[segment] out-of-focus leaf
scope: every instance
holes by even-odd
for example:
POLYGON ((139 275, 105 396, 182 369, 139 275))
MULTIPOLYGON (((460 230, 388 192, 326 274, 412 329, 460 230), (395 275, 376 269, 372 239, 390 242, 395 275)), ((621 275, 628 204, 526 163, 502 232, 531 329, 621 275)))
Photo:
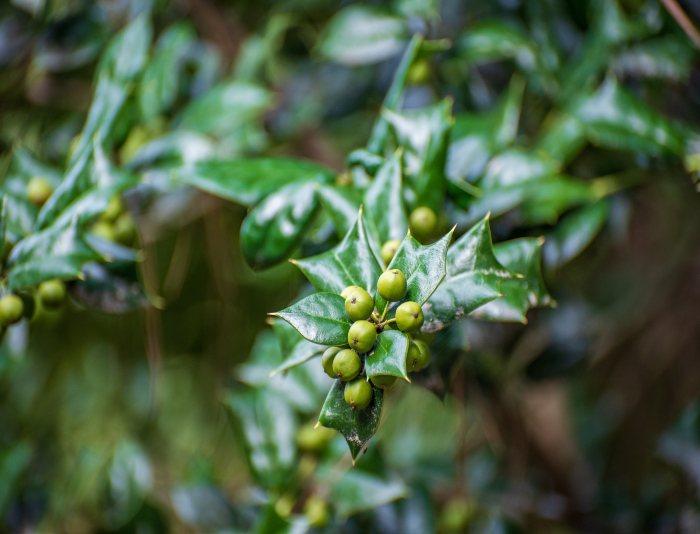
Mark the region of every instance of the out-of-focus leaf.
POLYGON ((274 68, 277 54, 283 43, 285 33, 291 22, 291 16, 287 13, 275 13, 270 16, 262 36, 256 35, 251 37, 243 44, 237 58, 234 75, 237 80, 254 81, 262 78, 274 68))
POLYGON ((394 0, 393 5, 394 10, 408 17, 417 17, 428 20, 434 21, 439 19, 440 13, 441 0, 394 0))
POLYGON ((262 512, 259 519, 253 528, 252 534, 306 534, 309 530, 309 526, 303 517, 292 518, 294 519, 280 517, 275 510, 274 505, 267 505, 262 512))
POLYGON ((543 253, 545 264, 551 268, 557 268, 563 265, 575 257, 589 245, 607 222, 610 211, 610 203, 604 200, 581 208, 563 218, 552 233, 547 238, 543 247, 543 253))
POLYGON ((363 167, 368 174, 374 175, 377 171, 386 161, 384 157, 365 149, 356 149, 348 155, 347 162, 347 166, 359 165, 363 167))
POLYGON ((633 150, 653 154, 671 153, 682 155, 687 134, 682 127, 677 126, 624 89, 613 77, 609 77, 594 94, 581 97, 573 101, 568 111, 583 124, 589 140, 595 145, 608 148, 633 150))
POLYGON ((681 81, 688 78, 694 57, 694 51, 690 44, 685 44, 676 37, 670 35, 648 40, 634 45, 618 53, 612 61, 611 68, 619 78, 623 78, 627 76, 635 78, 639 77, 662 78, 674 81, 681 81))
POLYGON ((373 219, 378 230, 382 244, 389 240, 402 240, 405 236, 408 229, 408 218, 403 200, 401 158, 398 152, 380 168, 372 184, 365 194, 364 205, 368 216, 373 219))
POLYGON ((270 373, 271 376, 290 369, 308 361, 313 358, 320 355, 324 352, 325 347, 302 339, 293 348, 285 360, 270 373))
POLYGON ((521 274, 522 278, 503 281, 500 287, 503 297, 489 302, 472 312, 470 316, 481 320, 518 322, 527 323, 526 313, 531 308, 551 305, 555 305, 545 286, 541 271, 541 253, 543 238, 521 238, 497 244, 494 248, 495 255, 499 262, 512 272, 521 274))
POLYGON ((338 294, 328 293, 316 293, 285 309, 272 315, 282 318, 296 328, 303 337, 312 342, 323 345, 332 345, 339 346, 347 344, 350 321, 345 310, 345 299, 338 294))
POLYGON ((151 166, 157 163, 161 165, 172 165, 176 168, 183 165, 189 169, 196 163, 205 160, 213 159, 215 152, 214 141, 210 138, 199 133, 178 130, 170 132, 141 146, 130 159, 122 162, 127 169, 136 169, 151 166))
POLYGON ((229 136, 248 123, 258 118, 272 103, 272 94, 266 89, 258 85, 239 81, 233 81, 215 87, 208 92, 192 102, 182 111, 177 122, 180 128, 214 136, 220 138, 229 136))
POLYGON ((369 510, 408 496, 409 489, 402 480, 398 478, 387 480, 365 472, 354 470, 347 473, 334 489, 330 496, 336 510, 340 516, 346 517, 365 510, 369 510))
POLYGON ((409 36, 404 20, 385 11, 370 6, 354 5, 345 8, 339 12, 332 18, 323 31, 317 43, 317 50, 323 57, 334 62, 346 65, 361 65, 379 62, 392 57, 400 52, 409 36))
POLYGON ((475 63, 481 63, 507 59, 513 59, 521 69, 528 71, 535 68, 537 61, 537 47, 528 37, 524 31, 514 25, 499 21, 491 21, 479 24, 467 30, 458 40, 455 46, 458 53, 469 61, 475 63))
POLYGON ((378 335, 376 347, 367 355, 365 362, 365 372, 368 379, 376 375, 390 375, 405 379, 409 381, 406 368, 406 356, 408 349, 408 339, 407 335, 401 332, 392 330, 387 330, 378 335))
POLYGON ((104 265, 96 263, 87 263, 81 267, 84 280, 77 280, 70 285, 70 291, 72 296, 83 305, 97 311, 110 314, 124 314, 150 305, 137 280, 127 278, 111 272, 104 265))
POLYGON ((489 162, 484 177, 477 183, 483 190, 495 190, 504 188, 529 181, 539 180, 557 174, 557 168, 554 162, 539 154, 513 149, 498 155, 489 162))
POLYGON ((328 213, 335 227, 337 236, 342 237, 346 235, 357 221, 359 209, 362 203, 362 192, 360 189, 350 186, 319 185, 318 190, 319 198, 323 207, 324 211, 328 213))
POLYGON ((37 158, 27 149, 18 143, 13 146, 12 171, 22 175, 27 181, 33 177, 40 176, 46 178, 55 188, 61 180, 62 176, 61 171, 42 162, 37 158))
POLYGON ((112 39, 101 59, 97 71, 101 77, 105 75, 117 82, 124 83, 131 81, 142 71, 146 64, 152 39, 152 29, 148 14, 142 14, 135 19, 112 39))
POLYGON ((225 402, 240 422, 244 436, 248 460, 257 479, 266 487, 279 487, 285 483, 295 464, 296 452, 295 434, 297 426, 297 416, 289 403, 277 394, 264 388, 255 390, 237 391, 228 395, 225 402))
POLYGON ((561 165, 570 162, 585 146, 587 142, 586 132, 584 126, 578 119, 567 113, 561 112, 557 112, 548 119, 543 126, 542 130, 542 134, 535 147, 544 152, 554 161, 561 165))
POLYGON ((189 24, 177 23, 165 30, 156 43, 153 56, 144 73, 138 88, 138 96, 141 113, 146 120, 151 119, 163 112, 169 110, 177 97, 178 89, 178 81, 184 56, 195 37, 193 29, 189 24))
MULTIPOLYGON (((388 317, 393 317, 396 309, 401 303, 408 301, 417 302, 420 306, 430 297, 446 276, 446 261, 447 249, 450 243, 454 228, 436 242, 428 246, 423 246, 414 239, 409 233, 403 241, 394 256, 387 270, 398 269, 404 274, 407 284, 406 296, 399 302, 394 302, 389 305, 388 317)), ((386 302, 377 291, 375 298, 376 308, 382 313, 385 308, 386 302)))
POLYGON ((318 421, 322 426, 336 430, 344 436, 349 447, 354 464, 359 454, 376 432, 379 426, 383 402, 383 390, 372 385, 373 393, 373 398, 368 407, 362 410, 353 409, 345 402, 344 395, 345 383, 340 380, 335 380, 323 406, 318 421))
POLYGON ((498 298, 501 294, 500 287, 503 281, 513 279, 514 275, 496 259, 493 247, 488 217, 486 217, 466 233, 449 248, 447 255, 447 276, 437 289, 423 306, 425 320, 421 332, 426 333, 436 332, 467 315, 484 304, 498 298))
POLYGON ((32 459, 33 453, 33 447, 25 442, 18 442, 10 447, 2 451, 0 455, 0 513, 6 513, 17 486, 21 480, 32 459))
POLYGON ((382 271, 380 266, 371 249, 365 225, 365 218, 360 210, 357 220, 341 242, 331 250, 320 255, 293 262, 305 275, 318 291, 330 292, 339 295, 347 287, 351 285, 362 287, 372 295, 376 292, 376 283, 382 271))
POLYGON ((8 285, 11 289, 15 289, 35 285, 45 280, 56 278, 67 280, 79 278, 82 265, 88 262, 102 259, 100 255, 87 245, 79 231, 77 218, 67 227, 50 227, 27 237, 15 245, 8 260, 8 285))
POLYGON ((275 265, 289 257, 301 240, 303 233, 312 219, 318 206, 314 182, 292 183, 270 195, 248 213, 241 226, 240 235, 241 250, 247 263, 254 269, 264 269, 275 265))
POLYGON ((293 182, 312 181, 327 183, 333 180, 334 175, 333 171, 308 161, 302 160, 277 158, 209 160, 175 169, 172 174, 174 178, 212 194, 249 207, 259 202, 266 196, 293 182))
POLYGON ((437 104, 418 110, 407 111, 399 113, 384 109, 383 114, 395 134, 398 144, 404 147, 404 161, 407 169, 406 180, 415 193, 416 205, 427 206, 437 212, 440 210, 446 188, 445 165, 450 132, 454 121, 451 114, 453 101, 449 97, 437 104))

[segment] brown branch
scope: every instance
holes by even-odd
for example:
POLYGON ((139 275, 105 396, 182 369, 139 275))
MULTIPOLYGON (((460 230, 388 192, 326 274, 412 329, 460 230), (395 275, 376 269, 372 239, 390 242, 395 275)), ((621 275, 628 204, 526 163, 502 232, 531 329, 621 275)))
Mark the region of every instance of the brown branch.
POLYGON ((661 2, 669 13, 676 21, 688 36, 698 49, 700 46, 700 34, 676 0, 661 0, 661 2))

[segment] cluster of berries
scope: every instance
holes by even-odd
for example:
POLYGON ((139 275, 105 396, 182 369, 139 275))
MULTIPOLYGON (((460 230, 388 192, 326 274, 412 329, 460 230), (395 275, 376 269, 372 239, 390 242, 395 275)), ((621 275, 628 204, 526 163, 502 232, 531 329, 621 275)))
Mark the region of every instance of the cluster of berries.
MULTIPOLYGON (((378 294, 388 302, 381 317, 375 307, 374 300, 368 292, 357 286, 350 286, 344 289, 341 295, 345 300, 345 309, 348 316, 353 322, 348 334, 348 344, 350 348, 330 347, 323 353, 322 364, 325 371, 331 378, 338 378, 347 383, 344 392, 345 401, 354 409, 364 409, 370 404, 373 395, 371 386, 365 377, 363 368, 364 360, 360 355, 368 353, 374 348, 378 334, 386 330, 397 329, 406 333, 414 333, 420 330, 424 320, 420 305, 416 302, 408 301, 398 305, 394 319, 386 319, 389 303, 401 301, 406 296, 407 284, 404 274, 399 269, 390 269, 381 275, 377 284, 378 294)), ((410 341, 406 358, 406 367, 409 372, 423 370, 430 362, 430 353, 427 344, 421 341, 410 341)), ((397 378, 391 375, 377 375, 369 378, 374 385, 383 389, 390 388, 397 378)))
MULTIPOLYGON (((20 293, 8 293, 0 299, 0 335, 2 335, 9 326, 18 322, 24 317, 30 319, 34 316, 35 306, 35 296, 28 292, 22 292, 20 293)), ((52 279, 43 282, 36 288, 36 298, 44 309, 49 310, 57 310, 62 304, 66 296, 66 288, 64 282, 59 279, 52 279)))

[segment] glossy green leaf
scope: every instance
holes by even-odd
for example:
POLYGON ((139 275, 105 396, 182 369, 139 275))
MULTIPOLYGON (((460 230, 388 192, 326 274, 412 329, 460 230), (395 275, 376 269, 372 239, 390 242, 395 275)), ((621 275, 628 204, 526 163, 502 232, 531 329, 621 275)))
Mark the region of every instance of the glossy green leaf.
POLYGON ((414 191, 416 196, 416 205, 427 206, 437 212, 440 211, 446 189, 445 166, 450 133, 454 120, 451 115, 453 100, 449 97, 438 104, 421 109, 398 113, 384 109, 383 114, 395 136, 399 145, 404 147, 403 159, 407 170, 405 175, 406 181, 414 191))
POLYGON ((150 302, 144 293, 135 277, 129 278, 110 271, 108 267, 97 263, 88 263, 83 265, 81 270, 83 278, 72 283, 69 287, 72 297, 85 307, 105 313, 112 314, 121 314, 131 312, 149 306, 150 302))
POLYGON ((483 190, 491 190, 500 189, 530 181, 540 180, 556 174, 558 170, 556 164, 541 154, 513 149, 496 156, 489 162, 484 177, 477 183, 483 190))
POLYGON ((163 32, 156 44, 152 58, 142 77, 141 82, 138 87, 138 97, 141 114, 146 120, 154 118, 159 114, 170 109, 178 95, 178 84, 183 58, 194 41, 195 37, 194 31, 190 25, 185 23, 177 23, 163 32))
POLYGON ((22 175, 27 181, 33 177, 38 176, 46 178, 52 185, 56 186, 61 181, 62 175, 61 171, 42 162, 26 148, 19 144, 15 144, 12 149, 12 167, 11 172, 22 175))
POLYGON ((504 281, 500 287, 503 297, 487 303, 470 314, 471 317, 482 320, 497 321, 527 322, 526 313, 531 308, 551 305, 555 305, 546 288, 541 271, 541 251, 543 242, 543 238, 521 238, 497 244, 494 248, 497 260, 510 271, 520 274, 521 278, 504 281))
POLYGON ((288 12, 272 13, 265 26, 264 35, 254 35, 247 38, 237 55, 234 76, 238 80, 250 81, 263 80, 268 73, 278 67, 278 54, 284 42, 285 33, 292 22, 292 18, 288 12))
POLYGON ((393 0, 393 9, 407 17, 418 17, 423 19, 437 21, 440 17, 440 12, 441 0, 393 0))
POLYGON ((402 183, 401 154, 397 153, 379 169, 370 187, 364 195, 364 205, 368 217, 372 218, 378 230, 381 241, 383 243, 389 240, 402 240, 405 236, 408 229, 408 218, 404 204, 403 196, 402 183))
POLYGON ((205 94, 190 103, 182 112, 177 121, 180 128, 214 136, 221 138, 231 135, 244 125, 260 117, 263 112, 270 107, 273 101, 271 92, 259 85, 238 81, 233 81, 215 87, 205 94))
POLYGON ((379 62, 392 57, 400 52, 409 36, 407 27, 404 20, 385 11, 371 6, 352 5, 338 12, 330 21, 324 29, 316 45, 317 51, 325 58, 334 62, 346 65, 361 65, 379 62))
POLYGON ((586 146, 587 142, 586 132, 583 124, 577 119, 568 113, 560 112, 556 112, 549 117, 543 126, 541 135, 536 144, 536 148, 544 152, 554 161, 561 165, 572 161, 581 151, 586 146))
POLYGON ((511 24, 499 21, 490 21, 481 23, 470 28, 457 40, 455 48, 458 53, 469 61, 475 63, 481 63, 513 58, 523 70, 530 70, 535 66, 537 59, 537 51, 535 46, 523 30, 511 24))
POLYGON ((344 436, 349 447, 354 464, 360 453, 377 431, 380 422, 383 403, 383 390, 372 385, 373 393, 373 398, 369 406, 362 410, 353 409, 345 402, 344 395, 345 383, 340 380, 335 380, 329 392, 318 419, 322 426, 336 430, 344 436))
POLYGON ((283 518, 277 513, 273 504, 269 504, 264 507, 259 518, 253 527, 251 534, 306 534, 309 530, 309 526, 304 517, 294 517, 290 516, 283 518))
POLYGON ((133 170, 156 165, 175 168, 174 174, 176 178, 180 176, 178 171, 182 170, 182 176, 190 176, 194 174, 193 180, 206 181, 207 173, 204 177, 197 175, 198 169, 192 167, 196 163, 211 160, 216 153, 214 141, 208 137, 194 132, 180 131, 172 131, 143 145, 126 161, 122 162, 125 168, 133 170), (179 168, 184 165, 186 170, 179 168))
POLYGON ((682 154, 687 133, 682 127, 678 126, 621 87, 614 77, 609 77, 594 94, 578 98, 572 102, 568 111, 584 125, 588 137, 593 144, 606 148, 634 150, 656 155, 664 153, 682 154))
POLYGON ((347 156, 347 164, 350 168, 355 165, 359 165, 363 167, 368 174, 372 175, 376 174, 377 171, 386 161, 384 157, 365 149, 356 149, 347 156))
POLYGON ((279 312, 271 314, 283 319, 296 328, 303 337, 311 342, 323 345, 333 345, 337 346, 346 345, 348 341, 348 334, 351 323, 345 310, 345 300, 340 295, 325 292, 314 294, 291 306, 279 312))
POLYGON ((618 53, 611 61, 611 68, 619 78, 630 77, 635 78, 644 77, 667 79, 677 82, 687 80, 695 55, 692 47, 684 43, 685 39, 670 35, 652 39, 636 44, 618 53))
POLYGON ((253 269, 264 269, 275 265, 288 258, 299 244, 304 233, 315 214, 318 204, 315 187, 312 182, 291 184, 270 195, 248 213, 241 226, 240 235, 241 250, 246 261, 253 269))
POLYGON ((79 231, 77 218, 67 227, 50 227, 27 237, 15 245, 8 260, 8 266, 7 279, 9 288, 14 289, 35 285, 47 279, 56 278, 67 280, 78 278, 81 272, 81 267, 85 263, 102 259, 100 255, 87 245, 79 231))
POLYGON ((271 324, 275 337, 278 341, 282 356, 287 357, 298 343, 304 339, 294 327, 284 320, 274 317, 270 317, 267 322, 271 324))
POLYGON ((285 360, 272 371, 269 376, 271 377, 281 372, 286 371, 322 354, 326 347, 305 340, 301 340, 293 348, 285 360))
POLYGON ((266 487, 273 487, 283 485, 294 466, 296 459, 296 450, 295 433, 297 426, 297 417, 291 405, 282 396, 263 388, 255 390, 237 391, 226 396, 225 403, 239 421, 244 437, 248 460, 257 479, 266 487))
POLYGON ((564 217, 553 232, 548 236, 543 247, 543 254, 546 265, 551 268, 557 268, 563 265, 575 257, 589 245, 607 222, 610 212, 610 205, 608 201, 601 201, 581 208, 564 217))
POLYGON ((406 356, 408 349, 408 336, 401 332, 393 330, 387 330, 378 335, 375 347, 367 356, 365 360, 365 373, 368 378, 377 375, 390 375, 405 379, 409 381, 406 368, 406 356))
POLYGON ((345 236, 353 226, 357 220, 359 209, 362 203, 362 191, 352 186, 319 185, 318 190, 319 198, 324 210, 330 217, 335 227, 337 235, 341 238, 345 236))
POLYGON ((339 295, 347 286, 354 285, 365 288, 372 296, 376 291, 376 283, 382 271, 380 266, 370 246, 365 225, 365 218, 360 210, 358 218, 343 240, 335 247, 329 251, 313 257, 293 261, 310 281, 318 291, 323 291, 339 295))
POLYGON ((472 228, 451 246, 447 254, 447 276, 437 289, 423 306, 425 322, 420 332, 427 333, 437 332, 452 323, 466 316, 474 310, 495 299, 501 295, 500 287, 503 281, 511 279, 516 276, 499 262, 494 253, 488 216, 472 228))
POLYGON ((152 39, 152 29, 148 14, 142 14, 136 18, 113 38, 101 59, 98 68, 98 73, 102 76, 106 75, 113 80, 122 83, 129 82, 139 75, 145 66, 148 59, 148 54, 152 39))
MULTIPOLYGON (((390 303, 388 317, 393 317, 396 308, 403 302, 410 301, 423 305, 437 288, 446 276, 446 262, 447 250, 454 232, 454 228, 434 244, 423 246, 409 234, 404 239, 387 269, 399 269, 405 276, 407 283, 407 291, 403 301, 390 303)), ((377 292, 375 299, 377 309, 382 313, 387 303, 377 292)))
POLYGON ((410 490, 403 481, 397 478, 387 480, 366 472, 357 470, 350 470, 332 491, 331 499, 338 514, 343 518, 365 510, 370 510, 408 496, 410 490))
POLYGON ((266 196, 294 182, 313 181, 328 183, 333 180, 335 173, 327 168, 305 160, 278 158, 259 158, 251 159, 209 160, 175 169, 172 174, 174 178, 209 193, 246 206, 254 205, 259 202, 266 196))

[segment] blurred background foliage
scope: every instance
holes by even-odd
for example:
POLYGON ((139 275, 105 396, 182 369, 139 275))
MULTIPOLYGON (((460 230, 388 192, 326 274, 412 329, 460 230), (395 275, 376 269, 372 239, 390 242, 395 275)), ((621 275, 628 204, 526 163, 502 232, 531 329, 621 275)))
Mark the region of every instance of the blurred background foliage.
MULTIPOLYGON (((39 172, 58 183, 97 131, 113 170, 134 177, 122 196, 138 227, 138 254, 114 265, 89 264, 86 280, 70 283, 71 300, 59 311, 38 310, 35 317, 9 329, 0 348, 0 526, 5 532, 152 532, 255 533, 608 532, 690 533, 700 531, 700 325, 696 306, 700 298, 700 209, 692 178, 700 169, 694 126, 700 115, 698 49, 676 21, 700 21, 700 3, 647 0, 401 0, 357 3, 299 0, 292 2, 11 0, 0 6, 0 148, 4 195, 39 172), (251 260, 239 231, 249 209, 285 184, 271 171, 250 170, 251 189, 234 198, 210 184, 226 184, 227 166, 241 155, 310 158, 346 181, 358 167, 348 155, 366 143, 412 34, 427 36, 408 71, 400 109, 384 114, 399 144, 421 144, 411 134, 449 123, 448 101, 454 117, 444 168, 446 194, 437 199, 446 226, 457 222, 459 235, 491 211, 493 240, 546 236, 542 250, 544 281, 558 306, 530 310, 548 303, 534 289, 509 307, 481 307, 473 317, 439 333, 432 342, 433 369, 418 387, 398 386, 387 395, 384 424, 353 470, 343 437, 312 428, 330 382, 314 361, 268 379, 299 342, 282 324, 266 322, 266 316, 309 291, 300 273, 283 259, 324 252, 338 241, 332 199, 296 230, 294 242, 251 260), (225 165, 191 174, 202 160, 225 165)), ((18 195, 8 230, 19 238, 37 216, 18 195)), ((432 157, 416 150, 418 166, 432 157)))

